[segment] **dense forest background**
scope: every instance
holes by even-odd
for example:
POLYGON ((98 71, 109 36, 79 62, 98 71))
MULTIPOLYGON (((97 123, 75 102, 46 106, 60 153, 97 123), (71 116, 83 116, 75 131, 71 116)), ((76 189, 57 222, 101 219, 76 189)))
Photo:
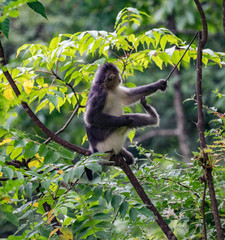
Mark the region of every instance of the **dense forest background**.
MULTIPOLYGON (((17 49, 24 44, 49 44, 53 38, 61 34, 70 34, 90 30, 113 32, 116 19, 119 12, 126 7, 134 8, 149 15, 149 17, 143 17, 140 26, 134 24, 130 26, 130 33, 140 33, 157 28, 167 28, 188 45, 196 32, 202 29, 202 25, 200 16, 193 0, 186 0, 182 1, 174 0, 145 1, 141 0, 113 0, 109 1, 105 0, 94 1, 90 0, 65 0, 59 1, 47 0, 42 2, 46 11, 47 19, 32 11, 25 5, 19 8, 20 17, 10 19, 9 39, 5 37, 1 40, 4 47, 6 59, 12 68, 20 66, 23 61, 23 54, 17 55, 17 49)), ((186 164, 187 168, 192 168, 193 165, 199 165, 195 161, 199 151, 198 131, 196 125, 197 121, 196 92, 196 61, 192 58, 189 64, 183 63, 170 79, 168 83, 168 89, 165 93, 153 95, 149 101, 157 110, 160 116, 160 127, 143 129, 137 131, 132 144, 127 140, 126 145, 139 162, 145 149, 151 152, 150 156, 155 159, 157 165, 160 158, 156 154, 162 154, 163 158, 167 158, 161 167, 164 175, 160 179, 170 178, 170 172, 167 177, 165 171, 170 171, 170 161, 175 164, 186 164)), ((210 63, 203 67, 203 97, 206 139, 208 145, 213 145, 216 137, 211 134, 218 126, 217 115, 225 112, 224 96, 225 86, 224 78, 225 74, 224 61, 222 65, 210 63)), ((224 37, 222 15, 222 2, 218 0, 209 0, 202 3, 208 25, 208 39, 205 49, 211 49, 215 52, 224 52, 224 37)), ((164 66, 161 70, 155 63, 143 71, 135 70, 133 75, 125 77, 125 83, 133 82, 136 86, 151 83, 159 79, 166 78, 172 69, 171 65, 164 66)), ((17 116, 11 114, 3 124, 10 129, 16 128, 22 131, 26 131, 28 135, 34 135, 41 139, 45 139, 45 134, 35 126, 21 106, 16 106, 17 116)), ((49 116, 49 109, 44 108, 37 113, 38 118, 50 129, 55 132, 65 123, 65 119, 72 113, 70 104, 65 104, 60 111, 53 111, 49 116)), ((88 140, 81 142, 85 135, 82 112, 72 122, 60 136, 71 143, 88 148, 88 140)), ((5 238, 14 233, 17 229, 7 217, 1 214, 0 219, 0 239, 5 238)), ((182 239, 200 239, 200 231, 192 230, 193 237, 189 238, 184 234, 192 229, 184 226, 187 222, 183 223, 182 228, 174 227, 177 235, 182 239)), ((146 233, 145 238, 139 233, 143 231, 140 223, 137 232, 133 233, 133 238, 126 239, 162 239, 156 230, 151 237, 146 233)), ((215 180, 219 182, 217 189, 224 187, 224 158, 217 162, 223 174, 215 180)), ((82 59, 86 64, 94 62, 98 57, 88 55, 82 59)), ((156 207, 161 208, 166 207, 167 203, 163 203, 163 193, 156 207)), ((192 176, 197 178, 201 176, 202 171, 196 168, 192 176)), ((131 108, 133 112, 140 112, 142 107, 138 104, 131 108)), ((78 93, 84 90, 82 83, 75 88, 78 93)), ((157 186, 151 194, 157 194, 157 188, 163 192, 165 188, 157 186)), ((213 228, 212 215, 208 214, 209 225, 213 228)), ((210 234, 210 239, 216 239, 214 229, 210 234)), ((223 227, 225 224, 224 211, 220 210, 223 221, 223 227)), ((219 193, 220 200, 224 199, 224 191, 219 193)), ((177 180, 182 179, 182 173, 175 176, 177 180)), ((172 215, 170 206, 167 213, 172 215)), ((184 206, 188 209, 188 199, 184 206)), ((21 220, 25 225, 25 217, 21 220)), ((208 210, 209 198, 206 206, 208 210)), ((152 173, 151 178, 154 179, 154 174, 152 173)), ((2 154, 6 154, 2 148, 2 154)), ((193 185, 188 184, 188 188, 193 185)), ((118 232, 113 236, 118 236, 118 232)))

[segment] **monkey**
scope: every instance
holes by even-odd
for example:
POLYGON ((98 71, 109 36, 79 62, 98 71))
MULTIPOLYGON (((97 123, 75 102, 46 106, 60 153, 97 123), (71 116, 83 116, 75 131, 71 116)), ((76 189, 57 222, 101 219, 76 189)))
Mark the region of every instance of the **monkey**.
MULTIPOLYGON (((154 93, 158 90, 165 91, 167 87, 167 82, 163 78, 153 83, 142 86, 131 88, 129 88, 122 86, 122 78, 118 69, 115 64, 106 62, 98 68, 91 86, 86 105, 84 120, 87 136, 89 143, 89 148, 92 153, 101 152, 105 152, 109 161, 113 159, 112 156, 119 155, 130 165, 134 163, 134 158, 132 154, 123 147, 124 142, 130 130, 134 128, 139 128, 152 125, 157 127, 159 124, 159 116, 156 109, 146 103, 145 97, 154 93), (124 114, 123 106, 127 106, 137 102, 139 99, 146 112, 145 114, 134 113, 130 114, 124 114)), ((92 180, 92 174, 90 169, 86 168, 86 173, 89 180, 92 180)))

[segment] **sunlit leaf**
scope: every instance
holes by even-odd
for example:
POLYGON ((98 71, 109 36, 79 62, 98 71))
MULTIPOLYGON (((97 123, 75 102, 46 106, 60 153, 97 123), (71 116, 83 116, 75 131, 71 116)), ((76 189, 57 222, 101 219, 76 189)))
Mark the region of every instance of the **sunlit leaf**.
POLYGON ((13 100, 14 98, 13 92, 11 88, 7 88, 6 90, 5 88, 3 95, 4 93, 4 97, 8 100, 13 100))
POLYGON ((73 238, 73 234, 71 230, 65 227, 61 227, 60 229, 60 233, 61 231, 62 233, 66 238, 67 236, 67 239, 72 240, 73 238))
POLYGON ((26 80, 28 81, 25 81, 23 85, 24 87, 25 92, 28 94, 32 91, 33 87, 33 82, 30 80, 26 80))

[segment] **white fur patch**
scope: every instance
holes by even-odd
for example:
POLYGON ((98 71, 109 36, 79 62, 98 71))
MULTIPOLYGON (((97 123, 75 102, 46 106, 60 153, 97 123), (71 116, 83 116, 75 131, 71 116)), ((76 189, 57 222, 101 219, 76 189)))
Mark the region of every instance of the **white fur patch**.
POLYGON ((122 127, 120 128, 108 136, 106 140, 105 138, 105 141, 99 142, 96 147, 97 147, 98 151, 101 152, 113 151, 116 154, 118 154, 121 150, 124 143, 125 139, 127 136, 130 130, 126 127, 122 127))
POLYGON ((117 92, 113 93, 109 91, 106 99, 106 103, 103 109, 103 113, 106 113, 113 116, 121 116, 123 113, 123 108, 121 99, 119 95, 117 92))

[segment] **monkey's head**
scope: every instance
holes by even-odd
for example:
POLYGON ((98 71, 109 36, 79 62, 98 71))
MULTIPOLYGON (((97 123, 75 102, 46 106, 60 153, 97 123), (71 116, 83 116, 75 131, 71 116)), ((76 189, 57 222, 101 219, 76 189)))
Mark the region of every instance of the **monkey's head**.
POLYGON ((99 67, 99 68, 97 72, 96 73, 94 81, 95 84, 102 85, 105 89, 109 90, 113 90, 118 87, 118 86, 122 81, 122 79, 119 73, 119 71, 117 67, 112 63, 106 63, 99 67))

